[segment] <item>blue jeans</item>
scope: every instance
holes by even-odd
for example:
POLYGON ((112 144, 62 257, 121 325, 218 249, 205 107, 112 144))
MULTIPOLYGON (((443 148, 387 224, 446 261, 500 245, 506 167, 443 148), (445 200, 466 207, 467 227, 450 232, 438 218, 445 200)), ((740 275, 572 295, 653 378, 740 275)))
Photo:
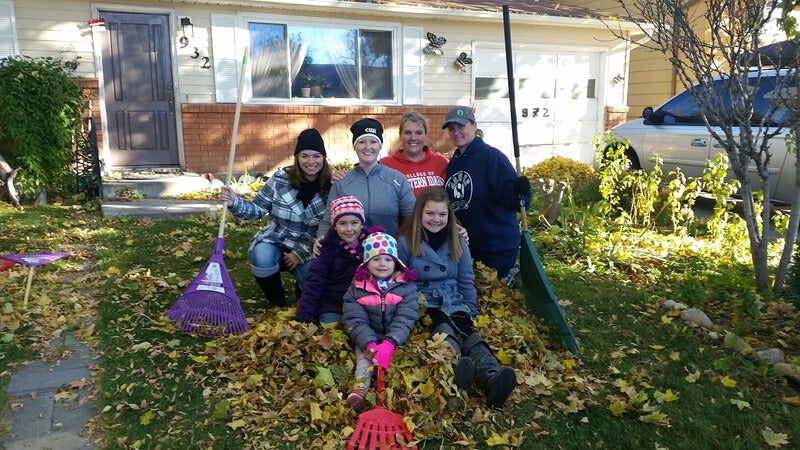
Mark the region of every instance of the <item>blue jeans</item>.
POLYGON ((519 252, 517 248, 511 251, 486 253, 476 252, 472 253, 473 260, 480 261, 488 267, 496 270, 498 279, 507 277, 514 266, 519 252))
MULTIPOLYGON (((260 242, 253 247, 249 252, 253 275, 260 278, 269 277, 283 270, 287 270, 283 262, 283 250, 280 246, 264 242, 260 242)), ((291 272, 302 289, 302 287, 310 264, 310 260, 295 267, 291 272)))
POLYGON ((333 323, 341 322, 343 314, 339 313, 330 312, 327 312, 319 314, 319 321, 321 325, 333 323))

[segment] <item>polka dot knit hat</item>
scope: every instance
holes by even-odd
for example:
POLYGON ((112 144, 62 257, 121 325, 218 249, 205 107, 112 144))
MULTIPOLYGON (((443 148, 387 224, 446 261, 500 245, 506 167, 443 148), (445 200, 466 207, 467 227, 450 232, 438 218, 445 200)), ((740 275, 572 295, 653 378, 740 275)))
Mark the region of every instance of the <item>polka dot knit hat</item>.
POLYGON ((365 239, 362 244, 364 249, 364 258, 362 263, 356 271, 355 279, 365 279, 369 276, 366 267, 370 259, 376 256, 385 254, 391 256, 395 261, 396 265, 396 269, 405 272, 408 280, 408 275, 413 272, 408 269, 398 257, 397 243, 394 237, 382 231, 377 231, 371 230, 371 232, 365 239))
POLYGON ((374 257, 382 254, 386 254, 399 261, 397 257, 397 244, 395 238, 388 234, 383 232, 373 232, 367 236, 363 243, 364 253, 364 257, 363 261, 366 262, 374 257))

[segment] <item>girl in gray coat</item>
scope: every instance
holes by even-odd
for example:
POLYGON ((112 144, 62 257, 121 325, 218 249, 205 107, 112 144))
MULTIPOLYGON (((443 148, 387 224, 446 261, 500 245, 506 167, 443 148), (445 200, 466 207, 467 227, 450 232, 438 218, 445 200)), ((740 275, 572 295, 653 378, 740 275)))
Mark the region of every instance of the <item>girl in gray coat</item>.
POLYGON ((442 188, 428 188, 419 195, 410 220, 404 224, 398 244, 398 255, 417 275, 417 288, 425 296, 427 303, 427 314, 432 318, 431 335, 443 332, 459 358, 455 368, 455 384, 461 389, 469 390, 473 383, 485 393, 489 407, 502 407, 516 385, 516 373, 511 367, 499 365, 489 346, 473 328, 472 320, 478 315, 477 294, 469 249, 464 239, 459 236, 455 215, 447 193, 442 188))
POLYGON ((364 254, 363 262, 356 270, 353 282, 344 296, 342 320, 355 348, 356 364, 355 374, 356 390, 347 397, 347 404, 358 412, 363 411, 366 405, 364 397, 371 384, 371 369, 374 364, 388 369, 395 349, 407 340, 418 316, 418 306, 417 291, 414 282, 414 272, 408 269, 397 257, 397 244, 395 239, 389 234, 373 229, 363 242, 364 254))

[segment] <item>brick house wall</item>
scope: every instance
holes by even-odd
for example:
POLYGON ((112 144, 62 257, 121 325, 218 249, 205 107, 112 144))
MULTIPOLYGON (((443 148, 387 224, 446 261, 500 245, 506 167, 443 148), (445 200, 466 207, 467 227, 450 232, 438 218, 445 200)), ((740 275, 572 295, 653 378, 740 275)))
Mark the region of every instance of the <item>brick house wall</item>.
MULTIPOLYGON (((244 172, 270 174, 279 168, 291 164, 297 136, 302 130, 311 127, 319 129, 326 143, 329 161, 334 164, 345 158, 355 162, 356 158, 351 142, 353 138, 348 128, 357 120, 364 117, 373 117, 384 125, 384 153, 388 154, 399 146, 399 120, 405 112, 415 110, 424 115, 429 122, 428 145, 433 149, 449 155, 453 150, 446 132, 440 127, 450 106, 345 107, 325 106, 255 105, 242 105, 233 172, 238 175, 244 172)), ((181 105, 185 164, 185 171, 203 174, 208 173, 218 176, 227 173, 228 160, 235 109, 235 104, 186 104, 181 105)), ((94 78, 75 78, 76 82, 84 92, 96 127, 99 149, 103 147, 98 80, 94 78)))
MULTIPOLYGON (((291 164, 297 136, 304 128, 316 127, 325 139, 329 162, 334 163, 343 156, 352 161, 356 160, 349 128, 357 120, 364 117, 372 117, 384 125, 384 154, 399 147, 399 120, 405 112, 415 110, 423 114, 429 122, 428 145, 434 149, 448 154, 453 150, 446 133, 440 126, 450 106, 434 107, 416 106, 378 107, 297 106, 276 105, 242 105, 241 110, 233 173, 270 173, 278 168, 291 164)), ((186 170, 190 172, 220 174, 226 173, 230 148, 235 104, 183 104, 182 108, 183 134, 186 170)))
POLYGON ((102 148, 103 137, 102 132, 102 127, 100 111, 99 90, 99 83, 97 78, 76 78, 72 80, 81 88, 86 100, 87 109, 85 118, 88 118, 90 113, 93 119, 98 142, 98 148, 102 148))

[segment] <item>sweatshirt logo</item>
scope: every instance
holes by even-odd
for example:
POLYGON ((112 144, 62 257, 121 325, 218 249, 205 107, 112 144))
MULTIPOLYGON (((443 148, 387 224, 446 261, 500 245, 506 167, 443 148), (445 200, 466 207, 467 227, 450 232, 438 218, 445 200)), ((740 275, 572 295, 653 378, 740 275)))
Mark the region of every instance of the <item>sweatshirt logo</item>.
POLYGON ((473 191, 473 183, 470 174, 464 171, 459 171, 448 178, 444 188, 449 192, 452 201, 452 205, 455 212, 463 211, 469 209, 473 191))

